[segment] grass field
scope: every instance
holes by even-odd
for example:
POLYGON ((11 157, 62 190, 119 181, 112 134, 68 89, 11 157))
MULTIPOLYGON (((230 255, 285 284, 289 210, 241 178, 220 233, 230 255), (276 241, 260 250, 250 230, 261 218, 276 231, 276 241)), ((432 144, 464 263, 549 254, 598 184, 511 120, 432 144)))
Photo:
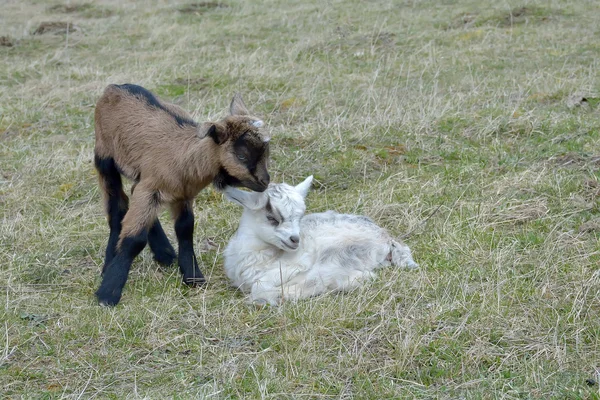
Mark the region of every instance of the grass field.
MULTIPOLYGON (((597 1, 388 0, 319 2, 225 0, 221 2, 130 1, 72 2, 7 0, 0 7, 0 393, 7 398, 234 398, 599 399, 600 349, 600 49, 597 1), (113 309, 100 308, 94 299, 108 233, 92 162, 94 104, 107 83, 138 83, 189 110, 199 122, 224 116, 233 92, 242 92, 249 107, 264 119, 272 136, 272 181, 294 183, 313 173, 316 181, 308 200, 309 211, 335 210, 369 215, 395 235, 412 232, 408 240, 420 271, 383 270, 376 281, 355 292, 324 296, 275 308, 257 308, 246 303, 243 295, 229 286, 222 269, 221 251, 236 228, 241 211, 211 188, 201 193, 196 202, 195 240, 209 283, 199 290, 182 286, 178 271, 157 266, 146 249, 135 262, 121 304, 113 309), (206 246, 207 238, 219 245, 217 250, 206 246)), ((162 217, 171 239, 174 233, 166 212, 162 217)))

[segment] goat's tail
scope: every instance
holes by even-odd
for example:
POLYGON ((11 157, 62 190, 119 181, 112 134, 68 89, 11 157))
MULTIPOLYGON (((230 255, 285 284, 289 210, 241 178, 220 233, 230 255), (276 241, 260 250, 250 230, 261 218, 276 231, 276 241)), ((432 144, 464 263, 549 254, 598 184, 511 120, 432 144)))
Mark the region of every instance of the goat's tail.
POLYGON ((412 269, 418 268, 418 264, 413 260, 412 254, 410 249, 407 245, 400 241, 391 240, 391 246, 390 253, 391 261, 390 259, 392 265, 400 267, 404 267, 412 269))

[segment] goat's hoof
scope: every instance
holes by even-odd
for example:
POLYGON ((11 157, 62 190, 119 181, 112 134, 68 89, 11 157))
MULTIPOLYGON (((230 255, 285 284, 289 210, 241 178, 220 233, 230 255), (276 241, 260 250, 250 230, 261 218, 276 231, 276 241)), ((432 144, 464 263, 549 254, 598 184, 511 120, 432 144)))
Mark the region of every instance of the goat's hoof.
POLYGON ((183 281, 186 285, 187 285, 191 287, 196 287, 204 285, 206 281, 204 277, 191 277, 185 278, 184 276, 183 281))
POLYGON ((100 287, 96 293, 96 298, 98 299, 98 303, 103 307, 113 307, 117 305, 121 299, 121 290, 107 290, 104 288, 100 287))
POLYGON ((249 299, 247 303, 252 304, 258 308, 263 308, 271 306, 272 307, 276 307, 281 305, 283 301, 281 297, 279 295, 268 297, 253 298, 249 299))
POLYGON ((116 306, 119 302, 121 297, 119 293, 119 295, 111 293, 103 293, 99 291, 95 294, 98 300, 99 305, 105 307, 112 307, 116 306))
POLYGON ((163 252, 159 252, 155 254, 154 255, 154 260, 163 266, 168 267, 173 265, 175 260, 177 256, 174 252, 169 251, 165 251, 163 252))

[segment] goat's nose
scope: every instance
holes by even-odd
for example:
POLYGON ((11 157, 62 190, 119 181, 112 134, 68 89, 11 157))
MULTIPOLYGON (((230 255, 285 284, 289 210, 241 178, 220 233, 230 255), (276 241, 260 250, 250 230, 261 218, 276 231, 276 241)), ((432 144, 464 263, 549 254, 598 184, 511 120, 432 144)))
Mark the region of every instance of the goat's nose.
POLYGON ((270 181, 270 177, 269 174, 265 174, 267 175, 265 176, 264 177, 260 179, 260 183, 266 186, 267 185, 268 185, 270 181))
POLYGON ((295 244, 298 244, 300 240, 300 237, 297 235, 294 235, 290 236, 290 241, 295 244))

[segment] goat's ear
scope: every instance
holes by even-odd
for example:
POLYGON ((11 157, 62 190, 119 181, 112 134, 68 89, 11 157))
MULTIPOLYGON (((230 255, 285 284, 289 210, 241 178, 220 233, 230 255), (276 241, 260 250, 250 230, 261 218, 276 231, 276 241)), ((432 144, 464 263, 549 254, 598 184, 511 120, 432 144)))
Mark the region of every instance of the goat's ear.
POLYGON ((214 141, 216 144, 220 145, 226 141, 227 137, 227 133, 226 129, 222 126, 218 124, 211 124, 207 132, 207 136, 211 137, 214 141))
POLYGON ((258 210, 262 208, 267 204, 268 198, 265 193, 255 192, 249 192, 245 191, 229 186, 224 189, 224 194, 227 199, 233 202, 241 205, 251 210, 258 210))
POLYGON ((312 175, 308 177, 305 180, 299 184, 295 186, 296 191, 301 194, 305 199, 311 186, 313 180, 313 176, 312 175))
POLYGON ((249 113, 245 104, 240 94, 237 92, 234 96, 230 105, 230 114, 233 115, 248 115, 249 113))

